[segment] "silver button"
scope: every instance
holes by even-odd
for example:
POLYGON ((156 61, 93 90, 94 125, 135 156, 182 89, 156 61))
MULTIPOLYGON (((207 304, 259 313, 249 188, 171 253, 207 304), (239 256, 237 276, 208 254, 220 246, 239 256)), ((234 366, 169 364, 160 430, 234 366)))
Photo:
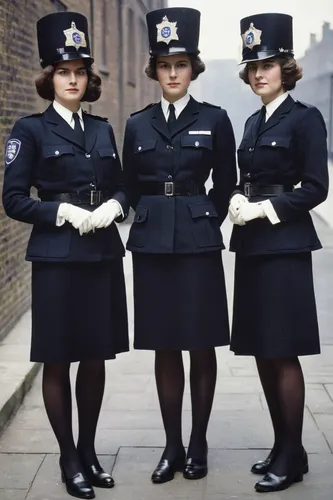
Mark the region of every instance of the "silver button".
POLYGON ((91 156, 90 154, 86 153, 85 156, 88 160, 91 156))
POLYGON ((270 144, 273 146, 277 145, 276 144, 276 142, 274 141, 270 144))
POLYGON ((204 214, 208 216, 209 214, 210 216, 210 211, 209 213, 208 211, 204 214))
POLYGON ((168 179, 171 180, 172 180, 172 175, 168 175, 168 179))
POLYGON ((200 145, 199 141, 195 141, 195 147, 198 147, 200 145))
POLYGON ((253 152, 254 150, 254 148, 253 147, 249 147, 248 150, 249 152, 253 152))
POLYGON ((114 152, 113 154, 113 158, 116 158, 116 154, 114 152))
POLYGON ((55 152, 55 155, 59 155, 60 153, 57 149, 55 152))
POLYGON ((141 151, 142 149, 142 147, 140 146, 138 146, 138 151, 141 151))

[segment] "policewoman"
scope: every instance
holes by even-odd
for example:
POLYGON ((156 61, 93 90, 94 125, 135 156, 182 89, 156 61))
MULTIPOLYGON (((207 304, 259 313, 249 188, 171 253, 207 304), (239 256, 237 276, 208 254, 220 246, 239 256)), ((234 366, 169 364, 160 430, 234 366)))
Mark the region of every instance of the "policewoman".
POLYGON ((166 447, 152 477, 153 483, 162 483, 173 479, 175 471, 182 471, 186 479, 199 479, 207 474, 207 448, 206 433, 213 400, 216 378, 216 362, 215 347, 229 344, 229 329, 224 275, 221 257, 223 245, 220 227, 228 212, 228 201, 236 183, 234 134, 225 109, 205 103, 199 103, 188 94, 188 86, 205 68, 198 55, 200 12, 187 8, 167 8, 148 12, 147 17, 150 48, 150 57, 146 72, 151 79, 158 81, 161 88, 161 101, 133 114, 127 121, 124 144, 123 165, 131 204, 136 212, 126 247, 133 253, 135 324, 134 348, 155 350, 155 377, 166 437, 166 447), (190 373, 192 408, 192 430, 186 456, 182 440, 181 415, 184 386, 184 372, 182 351, 189 351, 191 364, 190 373), (212 172, 213 186, 206 195, 205 182, 212 172))
POLYGON ((272 492, 282 490, 303 479, 303 474, 308 471, 307 455, 302 444, 302 434, 304 403, 304 381, 299 356, 316 354, 320 352, 317 316, 313 282, 311 252, 321 248, 309 211, 325 200, 328 189, 326 130, 321 113, 313 106, 294 100, 289 93, 303 74, 293 55, 292 16, 283 14, 258 14, 241 19, 241 31, 243 42, 243 62, 246 66, 239 75, 262 100, 262 108, 249 117, 245 124, 244 134, 238 150, 238 161, 240 172, 240 184, 230 202, 229 213, 235 225, 232 234, 230 248, 236 255, 234 302, 231 348, 237 355, 255 355, 259 375, 270 412, 275 438, 273 448, 265 460, 252 466, 252 473, 265 475, 254 487, 260 492, 272 492))
POLYGON ((8 217, 33 225, 25 259, 32 262, 32 330, 31 361, 44 363, 43 378, 43 394, 46 411, 60 447, 60 468, 69 494, 81 498, 94 498, 93 486, 110 488, 114 485, 112 477, 101 468, 96 455, 94 444, 97 423, 104 392, 105 374, 104 360, 115 358, 117 354, 128 350, 127 314, 122 259, 124 251, 114 220, 121 221, 127 216, 128 208, 122 182, 122 172, 112 128, 106 119, 83 112, 81 102, 95 102, 101 95, 101 81, 91 68, 93 61, 90 52, 87 21, 83 15, 71 12, 63 12, 48 15, 37 22, 37 34, 42 72, 36 81, 37 93, 52 102, 45 112, 19 119, 13 127, 6 149, 6 163, 3 191, 3 204, 8 217), (76 379, 76 395, 78 412, 79 432, 77 445, 73 441, 71 408, 70 363, 80 361, 76 379), (31 186, 37 189, 39 200, 30 198, 31 186))

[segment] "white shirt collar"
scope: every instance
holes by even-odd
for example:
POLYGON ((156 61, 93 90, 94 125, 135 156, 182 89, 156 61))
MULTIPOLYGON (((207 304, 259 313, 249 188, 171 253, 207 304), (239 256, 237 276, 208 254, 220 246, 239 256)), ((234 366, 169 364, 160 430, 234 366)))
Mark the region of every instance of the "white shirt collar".
MULTIPOLYGON (((74 129, 74 125, 73 112, 56 101, 54 99, 53 104, 53 106, 56 112, 74 129)), ((80 119, 80 123, 82 127, 83 131, 84 129, 84 125, 82 113, 82 108, 80 107, 77 113, 78 113, 80 119)))
POLYGON ((288 92, 285 92, 285 93, 279 96, 275 99, 266 105, 266 122, 272 115, 275 111, 285 100, 288 96, 289 95, 288 92))
MULTIPOLYGON (((173 103, 175 107, 175 111, 176 119, 177 119, 188 103, 190 99, 190 96, 187 92, 182 98, 173 103)), ((167 121, 169 114, 169 101, 166 100, 162 94, 161 101, 162 110, 166 120, 167 121)))

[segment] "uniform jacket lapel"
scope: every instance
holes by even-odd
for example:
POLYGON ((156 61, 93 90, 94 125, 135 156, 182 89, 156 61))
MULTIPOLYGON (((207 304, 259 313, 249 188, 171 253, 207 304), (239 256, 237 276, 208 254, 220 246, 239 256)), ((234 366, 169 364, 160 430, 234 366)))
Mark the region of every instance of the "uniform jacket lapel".
POLYGON ((73 143, 82 149, 82 146, 76 138, 75 134, 73 130, 70 126, 55 110, 52 103, 45 112, 46 121, 52 125, 52 132, 57 135, 68 141, 73 143))
POLYGON ((289 113, 293 106, 295 102, 291 96, 289 95, 275 111, 267 121, 261 128, 259 132, 259 136, 266 132, 268 130, 273 127, 277 124, 289 113))
POLYGON ((97 138, 97 130, 98 124, 99 122, 93 118, 92 118, 84 112, 83 115, 84 124, 85 132, 85 139, 86 149, 87 153, 90 153, 94 146, 97 138))
POLYGON ((175 136, 183 130, 183 129, 188 127, 197 120, 199 112, 199 103, 191 97, 190 100, 179 116, 175 123, 173 124, 171 137, 175 136))
POLYGON ((153 107, 152 119, 151 120, 152 125, 158 132, 169 140, 170 140, 170 134, 168 130, 167 124, 162 110, 161 103, 158 103, 157 105, 153 107))

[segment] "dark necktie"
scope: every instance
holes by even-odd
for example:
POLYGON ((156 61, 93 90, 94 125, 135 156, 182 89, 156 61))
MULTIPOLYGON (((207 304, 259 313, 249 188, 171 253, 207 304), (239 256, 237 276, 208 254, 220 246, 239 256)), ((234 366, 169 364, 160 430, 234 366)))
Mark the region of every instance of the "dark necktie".
POLYGON ((257 123, 257 136, 262 131, 265 125, 266 121, 266 107, 267 106, 263 105, 258 116, 257 123))
POLYGON ((79 113, 73 113, 74 123, 74 132, 77 140, 79 144, 83 147, 85 147, 85 135, 80 122, 80 118, 78 114, 79 113))
POLYGON ((169 114, 167 124, 169 132, 171 132, 174 124, 175 124, 176 121, 175 108, 174 104, 170 103, 169 106, 169 114))

